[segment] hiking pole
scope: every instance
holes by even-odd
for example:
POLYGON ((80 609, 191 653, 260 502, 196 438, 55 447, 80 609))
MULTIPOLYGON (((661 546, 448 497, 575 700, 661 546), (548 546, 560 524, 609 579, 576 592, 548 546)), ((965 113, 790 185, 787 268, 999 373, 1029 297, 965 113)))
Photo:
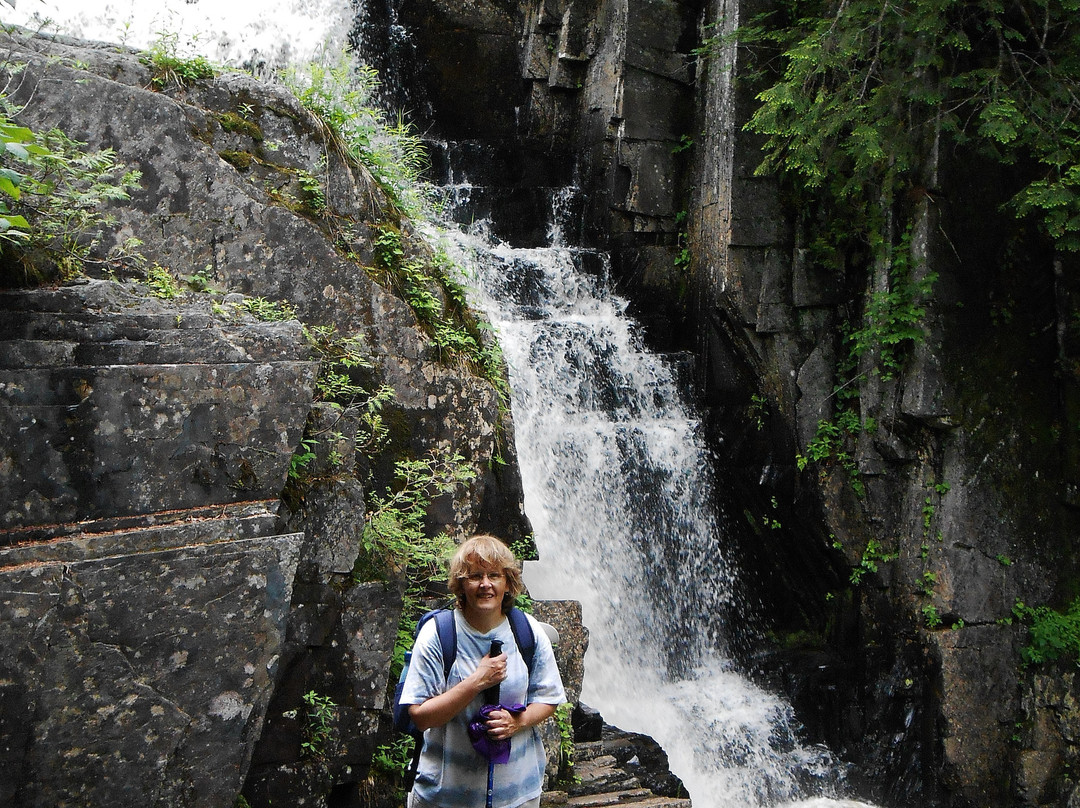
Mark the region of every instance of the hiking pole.
MULTIPOLYGON (((492 808, 493 800, 493 785, 494 759, 489 757, 486 800, 486 808, 492 808)), ((498 704, 500 699, 500 685, 497 683, 484 691, 484 699, 486 704, 498 704)), ((491 646, 488 654, 489 658, 493 658, 501 654, 502 644, 500 640, 495 639, 491 641, 491 646)))

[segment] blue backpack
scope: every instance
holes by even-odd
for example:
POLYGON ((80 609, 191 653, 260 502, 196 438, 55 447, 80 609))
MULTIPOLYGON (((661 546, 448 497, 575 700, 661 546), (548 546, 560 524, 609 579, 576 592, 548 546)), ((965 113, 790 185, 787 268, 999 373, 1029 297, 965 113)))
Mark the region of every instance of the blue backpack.
MULTIPOLYGON (((414 752, 411 764, 405 773, 405 789, 410 789, 417 768, 423 745, 423 732, 416 727, 409 716, 408 705, 401 704, 401 697, 412 654, 411 650, 405 653, 403 668, 395 688, 392 710, 394 729, 414 738, 414 752)), ((442 654, 444 678, 448 678, 456 656, 456 627, 452 609, 435 609, 426 613, 419 619, 414 637, 414 642, 422 627, 430 620, 434 619, 442 654)), ((530 674, 533 668, 536 646, 535 634, 525 614, 515 606, 508 614, 511 628, 520 653, 530 674)))

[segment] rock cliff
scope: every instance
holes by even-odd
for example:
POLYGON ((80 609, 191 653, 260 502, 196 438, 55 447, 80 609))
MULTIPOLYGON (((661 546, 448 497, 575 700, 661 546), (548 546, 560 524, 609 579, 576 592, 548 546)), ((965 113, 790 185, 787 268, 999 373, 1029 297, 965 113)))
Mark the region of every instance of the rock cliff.
POLYGON ((576 240, 611 250, 614 271, 657 348, 693 352, 701 397, 734 499, 715 503, 726 514, 741 555, 743 585, 762 613, 758 627, 792 639, 786 646, 751 630, 739 638, 747 666, 790 692, 810 732, 853 761, 862 793, 887 805, 1064 805, 1075 799, 1072 677, 1044 670, 1036 676, 1020 664, 1026 631, 1010 618, 1014 602, 1066 604, 1077 578, 1071 539, 1077 530, 1071 260, 1034 239, 1018 253, 1006 249, 1010 228, 1000 209, 1013 179, 968 154, 926 155, 935 190, 917 198, 910 262, 937 277, 932 296, 920 299, 926 338, 912 347, 901 372, 885 381, 869 373, 858 385, 863 416, 877 426, 851 439, 850 462, 796 463, 834 413, 833 387, 844 352, 839 326, 885 286, 879 271, 854 282, 807 260, 813 216, 786 206, 773 179, 756 176, 761 142, 741 128, 753 110, 756 88, 739 76, 741 52, 724 35, 771 4, 730 0, 480 0, 466 4, 425 0, 395 6, 417 61, 406 77, 418 115, 445 155, 447 182, 467 177, 474 196, 462 217, 488 215, 498 202, 514 215, 495 215, 494 232, 524 244, 557 218, 537 190, 563 185, 576 240), (701 59, 693 55, 706 37, 727 45, 701 59))
MULTIPOLYGON (((5 805, 233 805, 241 793, 249 804, 359 804, 376 744, 388 740, 386 692, 407 575, 361 540, 370 494, 393 486, 398 462, 442 458, 455 472, 424 512, 421 533, 457 537, 482 529, 519 542, 527 536, 511 430, 494 386, 469 363, 440 352, 401 293, 374 269, 374 235, 388 232, 414 267, 432 267, 432 251, 377 183, 284 88, 229 71, 191 81, 156 81, 149 57, 124 48, 15 31, 2 34, 4 82, 21 124, 38 131, 58 127, 93 150, 108 148, 144 178, 128 202, 118 203, 80 278, 62 284, 0 291, 0 503, 0 801, 5 805), (327 367, 336 367, 356 391, 389 390, 378 409, 333 401, 325 388, 327 367), (139 261, 111 265, 104 259, 111 247, 137 237, 139 261), (354 351, 351 365, 335 365, 334 345, 354 351), (313 182, 313 177, 322 204, 304 204, 313 182)), ((574 636, 574 610, 546 604, 568 638, 574 636)))

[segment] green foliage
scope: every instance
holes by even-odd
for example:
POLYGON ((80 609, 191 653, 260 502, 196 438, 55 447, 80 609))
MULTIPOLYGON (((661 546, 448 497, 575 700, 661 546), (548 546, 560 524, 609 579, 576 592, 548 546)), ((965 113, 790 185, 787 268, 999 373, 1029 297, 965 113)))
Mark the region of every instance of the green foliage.
POLYGON ((216 72, 212 64, 200 55, 182 56, 180 50, 179 34, 160 31, 156 40, 151 44, 148 54, 143 60, 151 70, 150 85, 159 91, 171 87, 183 88, 203 80, 213 78, 216 72))
MULTIPOLYGON (((21 195, 21 186, 25 175, 11 167, 12 159, 23 163, 30 163, 31 156, 42 157, 48 152, 36 143, 36 137, 30 129, 14 125, 4 113, 0 118, 0 193, 4 194, 9 200, 18 201, 21 195)), ((11 241, 18 244, 29 237, 29 224, 23 216, 11 213, 9 206, 9 202, 0 197, 0 241, 11 241)))
POLYGON ((919 590, 922 595, 928 597, 933 594, 934 587, 937 582, 937 574, 929 570, 925 570, 922 574, 920 588, 919 590))
POLYGON ((694 145, 694 140, 690 135, 684 134, 680 136, 680 140, 678 145, 672 148, 672 154, 678 154, 692 149, 694 145))
POLYGON ((566 702, 557 706, 554 715, 554 720, 559 732, 559 779, 563 781, 573 780, 573 774, 575 745, 574 734, 571 720, 574 704, 566 702))
POLYGON ((258 319, 265 322, 282 322, 297 319, 296 310, 287 301, 272 301, 260 296, 245 296, 240 307, 258 319))
POLYGON ((885 380, 893 379, 901 369, 904 348, 924 340, 924 331, 922 325, 925 309, 921 302, 927 298, 937 277, 936 273, 926 273, 919 281, 913 280, 910 264, 910 233, 904 232, 898 245, 888 245, 882 248, 888 255, 890 282, 888 288, 873 292, 866 302, 861 327, 849 331, 844 339, 848 344, 850 360, 856 361, 868 352, 875 352, 876 363, 874 370, 885 380))
POLYGON ((432 537, 425 533, 424 524, 427 508, 435 497, 452 493, 475 478, 475 472, 459 454, 433 454, 418 460, 401 460, 395 465, 395 484, 380 492, 372 491, 368 496, 368 510, 361 538, 361 544, 368 562, 374 569, 410 571, 420 579, 429 579, 441 573, 454 545, 452 539, 442 533, 432 537))
POLYGON ((398 734, 394 739, 376 748, 373 754, 372 765, 378 770, 399 778, 403 776, 412 759, 415 742, 411 735, 398 734))
POLYGON ((1080 29, 1074 24, 1080 5, 1074 0, 974 0, 962 4, 945 0, 788 0, 781 14, 758 16, 739 32, 741 41, 763 43, 779 56, 776 62, 758 64, 780 78, 757 96, 760 104, 747 127, 767 137, 761 173, 781 172, 801 188, 816 190, 874 216, 870 207, 891 204, 921 184, 922 153, 941 136, 956 144, 968 144, 1004 164, 1028 162, 1034 178, 1011 201, 1017 215, 1033 215, 1061 249, 1080 250, 1080 104, 1080 29))
POLYGON ((509 406, 509 390, 502 353, 495 338, 485 339, 480 332, 491 327, 476 320, 468 306, 465 290, 457 279, 462 273, 443 249, 436 249, 430 261, 406 260, 407 252, 401 231, 395 226, 385 224, 376 228, 373 240, 375 263, 385 282, 394 288, 413 310, 420 324, 430 336, 443 361, 459 359, 472 366, 495 388, 499 398, 500 412, 509 406))
POLYGON ((282 78, 305 107, 319 118, 345 154, 357 164, 366 168, 374 178, 404 212, 411 216, 418 216, 429 208, 430 188, 419 178, 427 163, 427 157, 422 140, 400 115, 391 121, 375 104, 374 97, 379 85, 377 70, 356 61, 352 55, 343 52, 331 66, 313 62, 304 66, 287 68, 282 78))
POLYGON ((290 460, 290 464, 288 472, 288 478, 294 480, 299 480, 303 478, 311 463, 316 459, 317 456, 313 449, 318 442, 311 438, 304 438, 290 460))
POLYGON ((365 398, 369 395, 363 386, 352 380, 353 371, 371 369, 373 365, 366 355, 362 338, 358 335, 338 337, 335 325, 323 326, 304 326, 304 334, 315 354, 321 361, 320 374, 316 381, 316 399, 346 407, 354 405, 358 399, 365 398))
POLYGON ((882 545, 875 539, 871 539, 864 550, 859 565, 852 570, 850 577, 850 583, 854 586, 858 585, 866 573, 871 572, 875 573, 879 571, 879 564, 889 562, 898 558, 898 552, 886 552, 882 545))
POLYGON ((938 628, 944 623, 936 607, 932 604, 928 604, 923 606, 921 610, 923 615, 925 626, 930 629, 938 628))
POLYGON ((747 412, 748 417, 755 427, 757 431, 763 431, 765 424, 765 419, 768 411, 766 398, 759 394, 753 394, 747 412))
POLYGON ((322 759, 328 750, 328 745, 332 738, 333 731, 332 726, 336 709, 336 705, 330 697, 320 695, 313 690, 306 693, 303 697, 303 701, 306 707, 301 746, 302 755, 309 758, 322 759))
POLYGON ((1031 607, 1018 600, 1012 610, 1015 617, 1029 625, 1029 644, 1020 652, 1025 664, 1037 664, 1065 657, 1074 658, 1080 666, 1080 598, 1076 598, 1063 613, 1046 606, 1031 607))
POLYGON ((319 216, 326 214, 327 209, 327 202, 323 188, 321 179, 310 172, 302 170, 297 170, 297 178, 304 195, 304 202, 314 215, 319 216))
POLYGON ((515 540, 509 543, 509 548, 519 562, 530 561, 534 561, 539 559, 534 540, 531 534, 526 537, 515 540))
POLYGON ((147 270, 145 284, 149 288, 152 295, 160 299, 169 300, 177 298, 181 293, 181 289, 177 281, 167 268, 155 264, 147 270))
POLYGON ((865 488, 857 464, 846 447, 849 440, 863 430, 873 426, 871 422, 865 426, 860 422, 858 414, 852 410, 843 409, 838 411, 834 421, 820 420, 814 437, 806 447, 806 454, 797 454, 796 459, 797 468, 801 471, 805 469, 811 461, 817 463, 837 463, 845 470, 853 490, 860 498, 865 496, 865 488))
MULTIPOLYGON (((50 281, 55 274, 66 280, 81 274, 91 259, 91 252, 101 241, 103 229, 115 220, 103 211, 110 203, 128 199, 131 191, 139 186, 140 172, 126 170, 111 149, 89 152, 57 128, 39 134, 12 122, 20 110, 0 93, 0 256, 5 274, 11 273, 10 283, 50 281)), ((133 250, 138 241, 130 240, 108 252, 107 261, 134 260, 133 250)))

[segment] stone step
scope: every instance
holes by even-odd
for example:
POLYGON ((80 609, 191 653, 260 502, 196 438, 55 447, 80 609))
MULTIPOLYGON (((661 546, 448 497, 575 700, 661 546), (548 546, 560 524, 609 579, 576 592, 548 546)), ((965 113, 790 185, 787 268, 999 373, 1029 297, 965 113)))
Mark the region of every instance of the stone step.
POLYGON ((574 757, 576 762, 582 762, 593 759, 606 754, 604 741, 589 741, 587 742, 576 742, 574 748, 574 757))
POLYGON ((72 322, 59 319, 68 315, 48 315, 52 320, 41 336, 30 334, 0 338, 0 368, 21 369, 40 367, 182 363, 197 354, 204 364, 278 361, 295 358, 300 329, 296 323, 248 323, 232 325, 213 321, 196 329, 151 329, 132 327, 127 334, 93 334, 74 328, 72 322))
POLYGON ((59 524, 43 524, 5 530, 0 535, 0 543, 6 546, 66 537, 76 537, 166 527, 181 522, 191 522, 227 518, 243 521, 257 518, 275 520, 279 502, 277 498, 222 504, 216 504, 180 510, 113 516, 107 518, 59 524))
POLYGON ((613 792, 575 797, 570 797, 565 804, 571 808, 608 808, 619 805, 632 805, 636 808, 691 808, 691 800, 684 798, 674 798, 659 796, 646 789, 613 792))
POLYGON ((607 792, 569 796, 566 804, 577 806, 605 806, 616 805, 629 802, 637 802, 657 795, 645 788, 638 788, 607 792))
POLYGON ((592 759, 579 762, 575 761, 574 772, 577 782, 567 790, 571 796, 621 790, 636 789, 641 787, 641 783, 634 775, 620 767, 615 757, 605 754, 592 759))
POLYGON ((252 539, 275 534, 277 501, 264 501, 231 507, 202 508, 157 515, 144 515, 144 521, 154 516, 170 520, 164 524, 148 524, 117 527, 116 523, 125 520, 104 520, 76 525, 38 525, 29 530, 0 532, 0 569, 34 563, 75 562, 101 557, 161 551, 191 546, 204 546, 220 542, 252 539))
POLYGON ((228 503, 270 498, 280 492, 311 405, 316 363, 299 361, 216 365, 137 365, 108 367, 0 370, 0 434, 8 435, 6 473, 0 476, 0 530, 49 523, 96 519, 115 514, 140 514, 192 508, 211 502, 228 503))
POLYGON ((313 382, 317 365, 310 361, 285 361, 269 362, 241 362, 206 364, 196 362, 159 364, 71 366, 48 368, 0 369, 0 405, 9 407, 28 406, 77 406, 105 389, 122 395, 132 407, 145 407, 162 398, 181 394, 193 404, 210 402, 227 392, 230 405, 237 406, 249 402, 256 405, 278 399, 293 399, 295 390, 307 387, 313 382), (268 385, 271 376, 276 382, 268 385))
POLYGON ((263 322, 241 311, 229 308, 232 314, 224 316, 213 311, 210 297, 165 302, 145 295, 137 286, 100 281, 91 281, 57 288, 0 292, 0 368, 54 367, 59 364, 98 365, 181 362, 195 353, 206 363, 299 359, 298 346, 303 350, 302 326, 296 321, 263 322))

